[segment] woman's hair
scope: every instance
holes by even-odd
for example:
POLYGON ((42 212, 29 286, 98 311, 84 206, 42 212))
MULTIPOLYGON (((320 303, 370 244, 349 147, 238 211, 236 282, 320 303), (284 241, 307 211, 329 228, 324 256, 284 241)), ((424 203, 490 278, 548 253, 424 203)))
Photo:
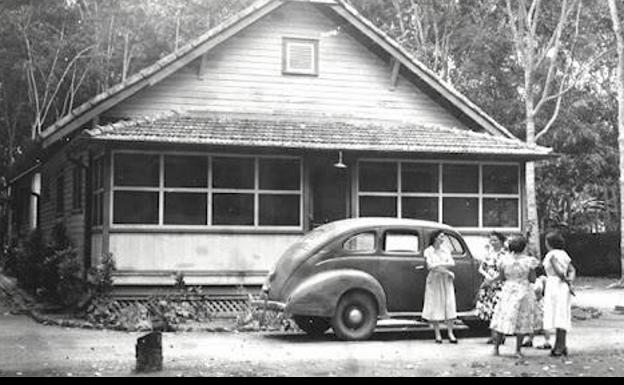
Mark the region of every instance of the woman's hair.
POLYGON ((443 233, 443 230, 437 230, 432 233, 429 239, 429 246, 433 245, 436 239, 439 235, 443 233))
POLYGON ((492 237, 496 237, 503 245, 507 238, 504 234, 503 234, 497 231, 493 231, 489 234, 491 238, 492 237))
POLYGON ((517 252, 517 253, 521 252, 525 249, 527 245, 527 241, 525 237, 521 235, 517 235, 512 237, 511 238, 508 242, 508 248, 510 252, 517 252))
POLYGON ((546 235, 546 241, 549 246, 554 249, 563 249, 565 246, 565 241, 562 235, 558 232, 551 232, 546 235))

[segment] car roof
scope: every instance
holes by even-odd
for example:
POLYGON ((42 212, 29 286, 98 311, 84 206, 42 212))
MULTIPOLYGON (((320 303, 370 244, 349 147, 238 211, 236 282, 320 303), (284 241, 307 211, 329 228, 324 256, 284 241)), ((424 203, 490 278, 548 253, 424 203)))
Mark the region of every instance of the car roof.
POLYGON ((445 230, 456 232, 458 232, 450 226, 437 222, 421 220, 384 217, 366 217, 364 218, 353 218, 335 221, 330 223, 334 230, 341 231, 339 232, 362 228, 381 227, 414 227, 445 230))

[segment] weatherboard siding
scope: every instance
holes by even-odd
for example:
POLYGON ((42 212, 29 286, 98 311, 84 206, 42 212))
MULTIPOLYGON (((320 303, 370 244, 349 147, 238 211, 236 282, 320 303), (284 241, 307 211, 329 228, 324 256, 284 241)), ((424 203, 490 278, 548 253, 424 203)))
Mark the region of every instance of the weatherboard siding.
POLYGON ((280 116, 322 116, 347 119, 370 119, 414 121, 424 124, 437 124, 454 127, 466 127, 428 96, 401 76, 396 88, 391 90, 392 66, 370 51, 347 33, 338 29, 336 24, 309 4, 287 4, 216 48, 209 52, 201 79, 198 74, 199 60, 183 68, 159 83, 138 93, 107 112, 106 117, 123 118, 154 115, 172 110, 209 112, 229 114, 258 114, 280 116), (282 75, 282 37, 293 37, 319 39, 319 76, 282 75))

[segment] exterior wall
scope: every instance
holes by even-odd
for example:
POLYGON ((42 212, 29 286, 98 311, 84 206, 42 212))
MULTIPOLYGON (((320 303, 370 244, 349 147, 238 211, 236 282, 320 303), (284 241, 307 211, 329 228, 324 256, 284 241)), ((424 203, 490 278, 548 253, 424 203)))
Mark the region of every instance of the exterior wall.
MULTIPOLYGON (((110 249, 114 256, 117 269, 124 273, 139 272, 168 272, 183 271, 187 274, 203 276, 203 280, 198 281, 207 284, 220 284, 233 283, 231 279, 238 277, 237 283, 260 283, 253 280, 254 276, 264 279, 265 275, 289 245, 298 239, 301 235, 255 234, 178 234, 156 233, 112 233, 110 237, 110 249)), ((117 277, 117 283, 137 283, 141 281, 130 277, 125 278, 117 277)), ((192 283, 187 279, 187 283, 192 283)))
MULTIPOLYGON (((40 227, 46 239, 50 239, 53 229, 57 224, 62 223, 66 226, 67 233, 73 244, 77 249, 80 255, 84 255, 85 207, 86 203, 86 199, 83 176, 82 199, 82 209, 78 210, 73 209, 72 205, 73 189, 73 171, 76 166, 66 158, 65 152, 60 151, 56 154, 42 166, 41 172, 42 194, 40 201, 40 227), (56 210, 57 192, 57 177, 62 174, 64 177, 63 198, 63 205, 64 209, 61 214, 57 214, 56 210)), ((83 153, 83 162, 86 162, 86 155, 83 153)))
POLYGON ((271 115, 317 116, 322 115, 350 119, 373 119, 413 121, 425 124, 437 124, 464 128, 465 126, 406 79, 401 77, 395 90, 390 90, 392 67, 366 48, 309 4, 289 3, 208 53, 205 72, 200 80, 198 74, 198 63, 188 66, 151 88, 137 94, 104 115, 115 118, 151 115, 176 109, 226 113, 241 113, 271 115), (282 75, 282 37, 319 38, 319 76, 282 75))

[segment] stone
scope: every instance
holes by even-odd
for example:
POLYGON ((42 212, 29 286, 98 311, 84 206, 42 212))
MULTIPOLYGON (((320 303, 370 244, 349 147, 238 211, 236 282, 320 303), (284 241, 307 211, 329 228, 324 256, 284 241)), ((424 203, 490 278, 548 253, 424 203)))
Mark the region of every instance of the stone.
POLYGON ((153 332, 137 339, 136 350, 136 372, 148 372, 161 371, 163 362, 162 347, 162 332, 153 332))

